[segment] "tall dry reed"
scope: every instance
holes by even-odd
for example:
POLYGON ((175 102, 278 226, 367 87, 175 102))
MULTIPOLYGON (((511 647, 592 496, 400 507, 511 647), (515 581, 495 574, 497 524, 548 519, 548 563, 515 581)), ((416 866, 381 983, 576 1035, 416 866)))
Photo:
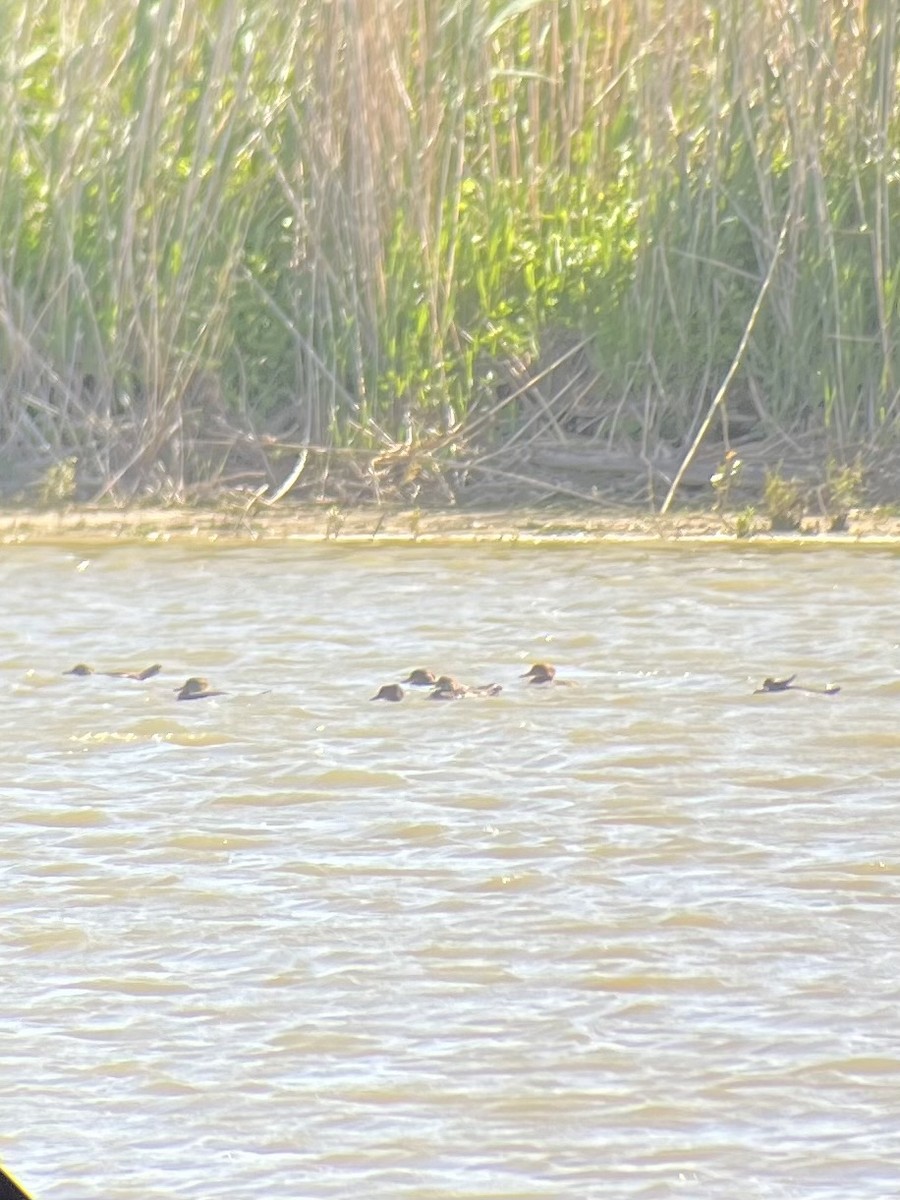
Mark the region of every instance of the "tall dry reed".
POLYGON ((231 452, 267 429, 299 445, 379 447, 432 438, 449 454, 476 406, 492 399, 499 366, 536 357, 560 329, 585 339, 596 369, 593 435, 608 442, 684 443, 700 428, 740 345, 746 344, 721 408, 733 428, 821 435, 839 448, 859 439, 892 440, 900 407, 895 214, 898 133, 897 8, 890 0, 639 0, 455 0, 275 0, 261 7, 230 0, 10 1, 0 51, 0 408, 0 463, 8 491, 62 459, 77 458, 81 494, 184 493, 207 482, 265 469, 231 452))

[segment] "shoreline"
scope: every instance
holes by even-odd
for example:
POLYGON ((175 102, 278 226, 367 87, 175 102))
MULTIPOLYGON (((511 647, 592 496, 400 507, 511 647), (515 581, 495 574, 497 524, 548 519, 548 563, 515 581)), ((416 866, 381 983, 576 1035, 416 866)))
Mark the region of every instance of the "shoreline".
POLYGON ((615 543, 646 543, 660 546, 710 544, 762 547, 900 546, 900 518, 873 510, 852 514, 844 531, 830 532, 824 519, 806 518, 800 531, 773 532, 760 526, 749 536, 737 537, 728 514, 689 512, 666 515, 574 510, 473 511, 456 509, 432 510, 381 508, 337 509, 310 505, 247 511, 241 509, 153 508, 116 509, 72 506, 61 510, 0 509, 0 541, 3 545, 140 544, 248 545, 329 542, 347 545, 425 545, 486 543, 537 546, 615 543))

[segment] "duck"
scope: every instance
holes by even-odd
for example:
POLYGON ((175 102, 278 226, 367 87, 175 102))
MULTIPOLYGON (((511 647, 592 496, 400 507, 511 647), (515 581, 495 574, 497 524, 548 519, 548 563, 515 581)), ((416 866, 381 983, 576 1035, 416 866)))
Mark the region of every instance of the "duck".
POLYGON ((201 677, 191 677, 182 685, 180 689, 176 689, 176 700, 194 700, 224 695, 223 691, 210 689, 208 680, 201 677))
POLYGON ((813 687, 795 683, 796 674, 789 677, 778 679, 771 677, 767 677, 759 688, 755 689, 753 694, 780 692, 791 690, 801 691, 813 694, 828 695, 834 695, 840 692, 840 685, 830 683, 822 687, 813 687))
POLYGON ((370 698, 372 701, 379 700, 394 702, 398 702, 403 699, 404 693, 400 684, 392 683, 382 685, 376 694, 370 698))
POLYGON ((553 665, 546 663, 540 662, 532 665, 529 670, 521 678, 527 679, 530 684, 540 684, 549 683, 554 680, 556 673, 556 669, 553 665))
POLYGON ((796 678, 795 674, 789 677, 778 679, 771 677, 767 677, 763 682, 760 688, 755 689, 754 694, 758 694, 768 692, 779 692, 788 690, 796 678))
POLYGON ((411 671, 409 675, 401 681, 404 684, 417 687, 434 687, 437 683, 437 679, 433 672, 427 669, 418 668, 411 671))
POLYGON ((494 682, 489 684, 471 686, 467 688, 467 692, 472 695, 485 696, 496 696, 502 692, 502 685, 494 682))
POLYGON ((449 675, 442 675, 436 681, 434 688, 426 699, 433 700, 454 700, 463 698, 470 690, 449 675))
POLYGON ((107 671, 95 672, 94 668, 84 663, 79 663, 63 674, 83 677, 98 674, 108 677, 119 678, 126 678, 141 681, 151 678, 160 673, 162 669, 161 664, 154 664, 139 671, 107 671))
POLYGON ((438 678, 433 691, 429 694, 428 699, 447 700, 459 699, 468 695, 473 696, 494 696, 502 692, 502 685, 494 683, 472 686, 464 685, 454 678, 446 675, 438 678))

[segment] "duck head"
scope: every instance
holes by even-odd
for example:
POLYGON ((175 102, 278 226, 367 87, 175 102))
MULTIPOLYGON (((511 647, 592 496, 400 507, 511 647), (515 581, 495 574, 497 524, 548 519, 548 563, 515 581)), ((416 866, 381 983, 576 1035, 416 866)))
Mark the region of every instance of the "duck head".
POLYGON ((554 678, 556 673, 555 667, 547 663, 537 663, 532 665, 530 669, 521 677, 526 679, 532 684, 538 684, 551 682, 554 678))
POLYGON ((422 687, 434 687, 437 682, 435 675, 430 670, 424 669, 414 669, 406 679, 402 680, 403 683, 413 686, 422 687))

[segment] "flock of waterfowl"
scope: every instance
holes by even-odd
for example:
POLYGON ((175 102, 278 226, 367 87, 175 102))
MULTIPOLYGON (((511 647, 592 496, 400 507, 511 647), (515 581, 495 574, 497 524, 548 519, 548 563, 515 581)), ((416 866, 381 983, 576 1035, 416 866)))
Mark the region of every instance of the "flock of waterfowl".
MULTIPOLYGON (((402 701, 405 695, 403 685, 419 689, 428 689, 427 700, 457 700, 472 696, 489 697, 498 695, 503 689, 499 683, 466 686, 450 675, 436 676, 431 670, 416 668, 402 681, 382 685, 371 700, 394 702, 402 701)), ((841 687, 835 684, 814 687, 796 683, 796 674, 783 678, 767 677, 754 694, 785 692, 791 690, 823 695, 836 695, 841 687)), ((63 674, 82 677, 95 675, 143 681, 156 677, 162 669, 159 663, 140 670, 96 671, 86 663, 79 663, 63 674)), ((208 680, 202 677, 190 677, 178 688, 174 689, 176 700, 183 701, 210 698, 227 694, 221 690, 211 688, 208 680)), ((570 681, 557 679, 555 666, 539 661, 520 677, 530 685, 572 686, 570 681)))
MULTIPOLYGON (((114 678, 132 679, 138 681, 144 681, 157 675, 163 670, 159 663, 137 671, 98 671, 84 663, 79 663, 63 674, 84 677, 96 675, 114 678)), ((201 677, 192 677, 187 679, 183 685, 175 689, 176 700, 195 700, 224 695, 223 691, 210 688, 208 680, 201 677)))
MULTIPOLYGON (((449 675, 436 676, 431 670, 416 668, 399 683, 383 684, 371 699, 398 702, 404 698, 403 683, 412 687, 429 689, 428 700, 455 700, 470 696, 497 696, 502 690, 502 685, 495 683, 479 685, 466 685, 449 675)), ((535 663, 521 678, 527 679, 529 684, 547 684, 555 681, 556 671, 552 665, 545 663, 535 663)))
MULTIPOLYGON (((436 676, 431 671, 419 668, 414 670, 401 682, 412 687, 429 689, 428 699, 454 700, 469 696, 494 696, 502 692, 502 685, 495 683, 473 686, 463 684, 449 675, 436 676)), ((78 663, 63 674, 81 677, 96 676, 144 681, 156 676, 163 670, 159 663, 140 670, 97 670, 84 663, 78 663)), ((175 691, 177 700, 196 700, 224 695, 224 691, 211 688, 208 680, 202 677, 190 677, 175 691)), ((535 663, 523 677, 531 684, 545 684, 555 681, 556 669, 548 663, 535 663)), ((372 700, 401 701, 404 693, 401 683, 390 683, 381 687, 372 700)))
MULTIPOLYGON (((436 700, 455 700, 470 696, 494 696, 502 692, 502 686, 496 683, 474 686, 463 685, 449 675, 436 676, 429 670, 417 668, 399 683, 383 684, 371 699, 398 702, 404 698, 403 683, 412 687, 430 689, 427 699, 436 700)), ((754 690, 754 694, 783 692, 793 690, 825 695, 833 695, 840 691, 840 687, 832 683, 821 687, 813 687, 795 683, 796 675, 784 678, 767 677, 759 688, 754 690)), ((521 678, 534 685, 554 684, 558 686, 571 686, 571 681, 556 679, 556 668, 547 662, 534 663, 521 678)))

